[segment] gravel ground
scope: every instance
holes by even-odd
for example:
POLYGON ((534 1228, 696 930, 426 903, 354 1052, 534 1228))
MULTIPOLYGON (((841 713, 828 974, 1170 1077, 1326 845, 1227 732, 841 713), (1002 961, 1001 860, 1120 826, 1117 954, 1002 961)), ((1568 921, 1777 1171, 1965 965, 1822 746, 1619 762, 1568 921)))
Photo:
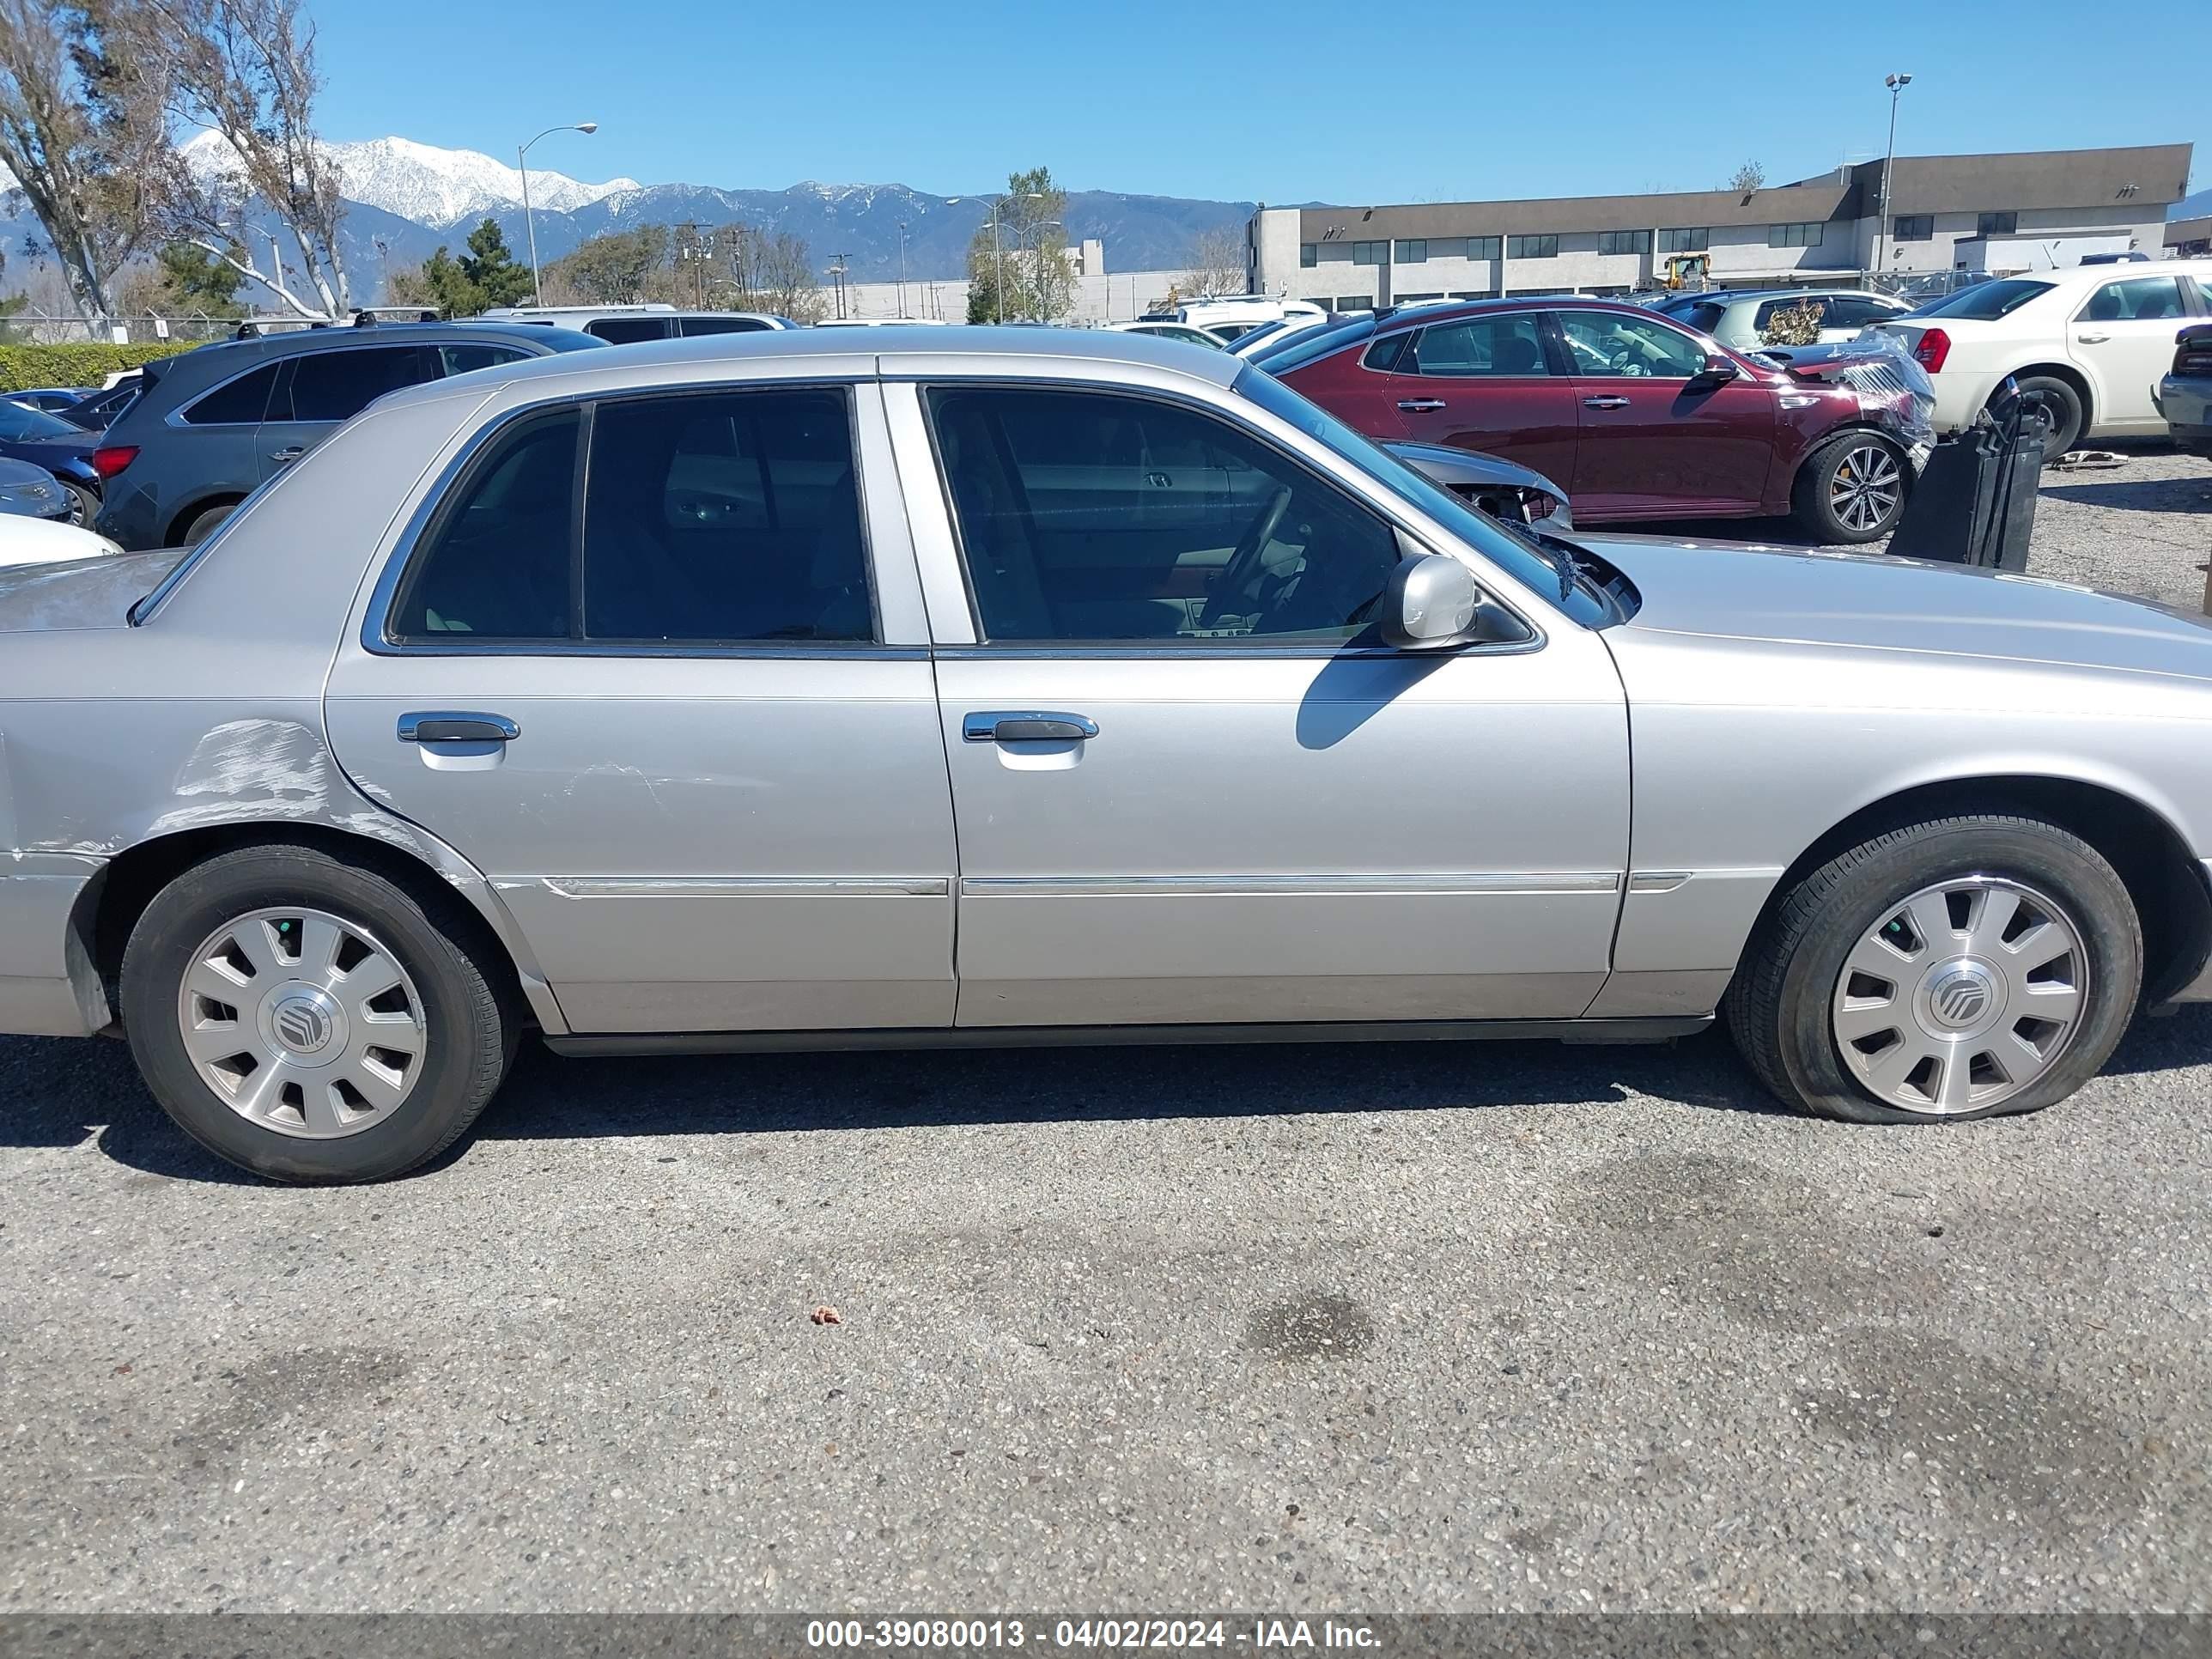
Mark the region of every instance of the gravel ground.
MULTIPOLYGON (((473 1142, 413 1180, 378 1188, 300 1192, 246 1183, 188 1146, 144 1097, 119 1046, 0 1039, 0 1611, 462 1609, 2212 1609, 2211 1009, 2140 1025, 2103 1078, 2053 1112, 1942 1132, 1854 1129, 1776 1111, 1716 1039, 1657 1050, 1452 1045, 580 1061, 530 1054, 473 1142)), ((2115 471, 2051 478, 2041 501, 2035 570, 2196 605, 2212 544, 2212 465, 2146 453, 2115 471)))

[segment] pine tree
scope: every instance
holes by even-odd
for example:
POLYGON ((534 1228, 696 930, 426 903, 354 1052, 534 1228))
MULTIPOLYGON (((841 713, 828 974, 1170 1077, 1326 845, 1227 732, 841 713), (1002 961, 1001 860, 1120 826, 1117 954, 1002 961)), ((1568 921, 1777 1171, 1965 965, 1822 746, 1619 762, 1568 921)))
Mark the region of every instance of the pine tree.
POLYGON ((532 295, 534 286, 530 270, 514 258, 497 222, 488 216, 468 235, 466 253, 457 264, 463 276, 482 298, 475 311, 522 303, 532 295))

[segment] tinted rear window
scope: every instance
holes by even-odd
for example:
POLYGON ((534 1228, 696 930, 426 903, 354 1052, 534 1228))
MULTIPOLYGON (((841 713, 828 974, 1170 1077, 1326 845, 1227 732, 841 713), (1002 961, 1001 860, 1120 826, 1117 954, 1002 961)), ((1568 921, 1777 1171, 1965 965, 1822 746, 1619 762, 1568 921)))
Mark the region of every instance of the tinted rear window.
POLYGON ((182 416, 186 423, 195 425, 257 424, 263 421, 282 363, 274 362, 210 392, 187 407, 182 416))
POLYGON ((672 330, 672 319, 665 318, 613 318, 596 319, 584 331, 610 343, 623 344, 668 337, 672 330))
POLYGON ((686 337, 767 330, 770 325, 758 319, 737 318, 695 318, 682 319, 681 332, 686 337))
POLYGON ((1968 320, 1995 320, 2006 316, 2039 296, 2052 291, 2052 283, 2019 278, 1996 280, 1970 287, 1922 307, 1912 314, 1917 318, 1948 317, 1968 320))

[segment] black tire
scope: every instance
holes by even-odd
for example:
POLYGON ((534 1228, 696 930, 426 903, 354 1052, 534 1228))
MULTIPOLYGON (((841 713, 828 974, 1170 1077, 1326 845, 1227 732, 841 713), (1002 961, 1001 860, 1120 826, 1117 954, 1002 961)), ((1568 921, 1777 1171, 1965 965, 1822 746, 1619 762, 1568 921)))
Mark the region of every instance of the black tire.
POLYGON ((512 1057, 520 1024, 468 941, 471 932, 441 895, 428 905, 407 888, 373 870, 347 864, 315 848, 264 843, 221 855, 183 872, 157 895, 137 921, 126 947, 119 982, 124 1022, 137 1065, 155 1099, 189 1136, 227 1161, 272 1180, 304 1183, 355 1183, 395 1176, 436 1156, 467 1131, 494 1093, 512 1057), (177 1017, 178 999, 192 954, 214 930, 258 908, 290 905, 326 909, 372 929, 413 980, 421 994, 425 1048, 422 1074, 388 1119, 352 1134, 321 1140, 297 1138, 246 1120, 204 1079, 185 1049, 177 1017))
POLYGON ((2072 1094, 2106 1063, 2133 1016, 2142 983, 2143 946, 2139 917, 2121 878, 2095 849, 2063 829, 2031 818, 1995 815, 1951 818, 1902 827, 1843 853, 1796 882, 1763 921, 1726 996, 1723 1011, 1739 1051, 1764 1085, 1784 1103, 1819 1115, 1861 1123, 1952 1121, 2039 1110, 2072 1094), (1881 922, 1883 912, 1930 885, 1974 874, 2010 879, 2043 890, 2069 908, 2090 958, 2089 991, 2072 1039, 2049 1071, 2014 1095, 1991 1106, 1942 1117, 1884 1104, 1858 1082, 1846 1066, 1831 1020, 1832 997, 1848 957, 1863 934, 1881 922))
POLYGON ((2055 376, 2030 376, 2017 380, 2021 395, 2040 404, 2049 414, 2052 423, 2045 453, 2045 465, 2049 465, 2079 445, 2085 429, 2086 412, 2081 393, 2070 382, 2055 376))
POLYGON ((101 508, 101 497, 89 487, 66 478, 57 478, 58 482, 70 497, 71 507, 67 522, 72 526, 89 529, 93 527, 101 508))
POLYGON ((1824 544, 1860 544, 1876 540, 1893 532, 1902 515, 1911 484, 1911 470, 1897 447, 1871 432, 1854 429, 1828 440, 1802 464, 1792 489, 1793 519, 1802 534, 1824 544), (1894 501, 1871 523, 1853 525, 1840 516, 1834 496, 1839 474, 1847 461, 1869 450, 1881 451, 1897 473, 1894 501))
POLYGON ((186 547, 195 546, 209 536, 235 511, 238 502, 225 502, 202 509, 189 520, 180 539, 180 544, 186 547))

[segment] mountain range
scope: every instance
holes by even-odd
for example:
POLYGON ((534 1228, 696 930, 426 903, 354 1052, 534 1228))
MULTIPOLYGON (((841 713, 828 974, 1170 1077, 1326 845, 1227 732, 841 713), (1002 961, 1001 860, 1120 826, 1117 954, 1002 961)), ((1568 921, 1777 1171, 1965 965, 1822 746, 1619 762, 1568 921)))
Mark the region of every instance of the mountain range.
MULTIPOLYGON (((549 264, 595 235, 653 224, 743 222, 804 240, 820 271, 842 258, 852 281, 949 280, 963 276, 969 239, 989 218, 989 196, 935 194, 904 185, 802 182, 782 190, 732 189, 686 183, 646 185, 625 177, 594 183, 532 166, 527 180, 538 257, 549 264)), ((380 289, 384 271, 413 268, 442 245, 458 252, 471 230, 487 216, 497 222, 517 258, 529 257, 520 175, 515 168, 478 151, 444 149, 394 137, 329 146, 349 207, 341 231, 358 296, 380 289)), ((1102 239, 1109 272, 1185 266, 1200 234, 1226 228, 1242 233, 1254 204, 1089 191, 1069 192, 1064 216, 1069 242, 1102 239)), ((204 132, 182 146, 187 163, 205 173, 234 169, 236 161, 218 136, 204 132)), ((0 198, 0 230, 11 251, 40 234, 21 198, 0 198)), ((257 213, 255 246, 265 262, 268 222, 257 213)), ((14 182, 0 171, 0 191, 14 182)))

